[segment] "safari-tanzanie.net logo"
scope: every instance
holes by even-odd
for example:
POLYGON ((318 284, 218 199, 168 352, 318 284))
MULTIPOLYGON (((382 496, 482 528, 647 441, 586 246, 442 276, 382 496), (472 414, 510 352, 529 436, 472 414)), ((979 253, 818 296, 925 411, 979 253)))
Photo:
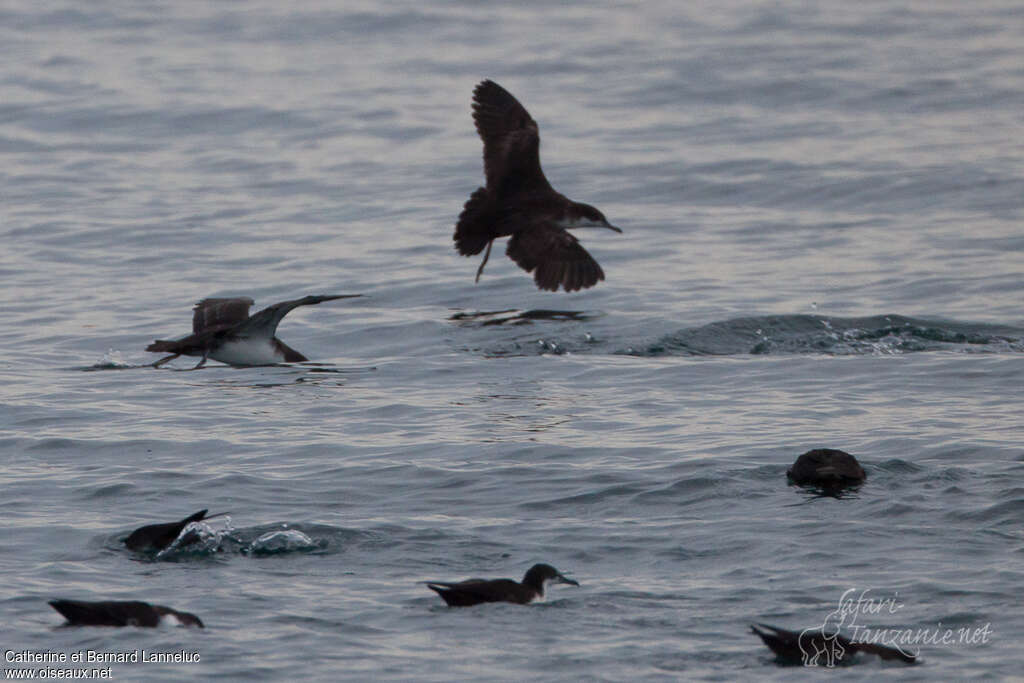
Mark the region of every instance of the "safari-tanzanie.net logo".
POLYGON ((922 646, 954 646, 987 644, 993 635, 990 622, 980 626, 944 627, 940 621, 934 626, 919 628, 893 628, 868 626, 858 622, 881 622, 886 615, 894 615, 904 606, 896 592, 890 597, 872 597, 870 589, 850 588, 844 592, 836 609, 828 614, 821 625, 801 630, 798 642, 803 665, 833 667, 860 651, 878 655, 885 659, 900 659, 907 662, 915 662, 922 646))

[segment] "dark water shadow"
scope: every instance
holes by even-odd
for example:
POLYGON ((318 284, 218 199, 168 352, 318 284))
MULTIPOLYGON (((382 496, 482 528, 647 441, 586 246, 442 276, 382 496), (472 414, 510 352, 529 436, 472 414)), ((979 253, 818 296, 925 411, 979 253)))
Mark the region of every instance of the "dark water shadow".
POLYGON ((90 372, 114 370, 156 369, 174 372, 195 372, 207 370, 230 370, 243 371, 264 368, 292 368, 305 369, 310 373, 349 374, 358 374, 376 371, 377 366, 349 367, 339 368, 332 363, 308 361, 299 363, 286 363, 252 366, 236 366, 214 362, 200 367, 175 367, 168 364, 155 369, 153 363, 135 364, 104 360, 92 365, 86 366, 74 366, 63 369, 67 371, 90 372))
POLYGON ((477 326, 508 325, 523 325, 541 321, 578 322, 592 320, 603 316, 603 313, 590 313, 583 311, 571 311, 547 309, 534 309, 523 311, 516 309, 507 309, 496 311, 456 312, 447 319, 454 322, 477 326))

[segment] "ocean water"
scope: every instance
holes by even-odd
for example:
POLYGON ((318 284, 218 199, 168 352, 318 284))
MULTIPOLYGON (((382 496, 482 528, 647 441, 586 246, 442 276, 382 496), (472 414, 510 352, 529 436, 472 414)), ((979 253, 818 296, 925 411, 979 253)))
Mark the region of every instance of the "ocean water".
POLYGON ((845 679, 1009 679, 1020 675, 1024 541, 1024 7, 1018 2, 770 2, 524 3, 10 2, 0 7, 0 310, 0 638, 6 671, 24 668, 5 653, 182 652, 191 662, 111 664, 114 680, 786 680, 805 671, 780 665, 748 627, 757 621, 795 630, 826 624, 916 633, 917 667, 865 657, 835 673, 845 679), (481 148, 469 115, 472 87, 488 77, 514 92, 540 125, 544 169, 557 190, 598 207, 625 232, 578 231, 608 279, 583 293, 544 293, 496 247, 483 276, 451 247, 454 218, 482 179, 481 148), (251 296, 261 305, 321 292, 365 295, 293 311, 278 334, 312 363, 241 369, 183 358, 153 370, 147 343, 187 333, 192 303, 209 296, 251 296), (582 585, 553 587, 543 604, 449 609, 421 582, 477 576, 519 576, 536 561, 570 572, 582 585), (66 628, 46 600, 144 599, 200 615, 206 629, 66 628), (869 476, 861 489, 836 499, 787 486, 785 471, 799 453, 823 446, 855 453, 869 476), (178 519, 203 508, 225 513, 202 546, 154 557, 129 553, 119 541, 138 525, 178 519))

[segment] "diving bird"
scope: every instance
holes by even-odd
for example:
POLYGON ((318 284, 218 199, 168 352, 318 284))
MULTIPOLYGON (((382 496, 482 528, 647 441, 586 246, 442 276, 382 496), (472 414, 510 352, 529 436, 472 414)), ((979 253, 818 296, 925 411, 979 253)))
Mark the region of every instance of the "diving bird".
POLYGON ((797 632, 778 628, 763 624, 751 625, 751 631, 760 637, 778 658, 786 663, 831 666, 848 663, 857 652, 877 655, 884 660, 898 660, 911 664, 916 663, 916 656, 909 654, 898 648, 869 643, 853 642, 838 633, 824 633, 820 627, 797 632))
POLYGON ((155 605, 140 601, 104 601, 94 602, 58 599, 49 601, 50 606, 64 616, 69 625, 157 627, 162 621, 172 625, 204 627, 202 621, 194 614, 179 611, 160 605, 155 605))
MULTIPOLYGON (((130 549, 139 552, 163 550, 172 544, 188 524, 224 515, 229 513, 218 513, 214 515, 206 516, 207 508, 176 522, 162 523, 147 525, 134 530, 124 541, 125 545, 130 549)), ((196 542, 199 537, 190 532, 191 538, 187 537, 183 540, 181 545, 186 545, 196 542)))
POLYGON ((521 583, 506 578, 489 580, 475 578, 457 582, 426 581, 427 587, 439 594, 449 606, 469 606, 491 602, 507 602, 519 604, 525 604, 544 596, 545 585, 549 583, 560 583, 579 586, 578 582, 563 575, 552 566, 545 564, 536 564, 527 571, 521 583))
POLYGON ((453 237, 457 251, 464 256, 476 255, 487 248, 476 275, 477 282, 489 257, 493 240, 509 235, 506 254, 526 272, 533 272, 537 288, 556 292, 560 286, 567 292, 588 288, 605 278, 601 267, 567 230, 572 228, 601 227, 621 233, 620 229, 610 224, 602 213, 593 206, 573 201, 554 190, 542 171, 539 158, 539 134, 537 124, 512 94, 491 80, 483 80, 474 90, 472 110, 476 129, 482 140, 486 185, 473 192, 460 214, 453 237))
POLYGON ((153 363, 154 368, 182 355, 202 357, 194 369, 202 367, 208 358, 232 365, 241 366, 269 365, 284 362, 303 362, 309 360, 306 356, 286 345, 275 336, 278 325, 289 312, 300 306, 313 305, 332 300, 362 296, 362 294, 306 296, 300 299, 276 303, 249 317, 248 310, 255 302, 249 297, 203 299, 195 305, 193 316, 193 334, 178 340, 156 340, 145 349, 150 352, 163 352, 172 354, 153 363))
POLYGON ((837 449, 814 449, 800 455, 787 472, 787 476, 793 483, 803 486, 815 486, 828 490, 837 490, 862 484, 866 479, 866 473, 853 455, 837 449))

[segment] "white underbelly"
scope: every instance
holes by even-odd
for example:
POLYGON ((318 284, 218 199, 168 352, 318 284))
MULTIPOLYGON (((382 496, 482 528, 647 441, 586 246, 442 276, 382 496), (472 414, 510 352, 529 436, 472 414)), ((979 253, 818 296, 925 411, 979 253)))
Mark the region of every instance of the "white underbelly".
POLYGON ((227 364, 244 366, 276 364, 284 361, 284 357, 272 343, 267 340, 256 341, 252 340, 237 340, 224 343, 214 352, 208 356, 213 359, 227 364))
POLYGON ((160 628, 168 628, 185 627, 190 625, 181 620, 176 614, 164 614, 159 616, 157 627, 160 628))

